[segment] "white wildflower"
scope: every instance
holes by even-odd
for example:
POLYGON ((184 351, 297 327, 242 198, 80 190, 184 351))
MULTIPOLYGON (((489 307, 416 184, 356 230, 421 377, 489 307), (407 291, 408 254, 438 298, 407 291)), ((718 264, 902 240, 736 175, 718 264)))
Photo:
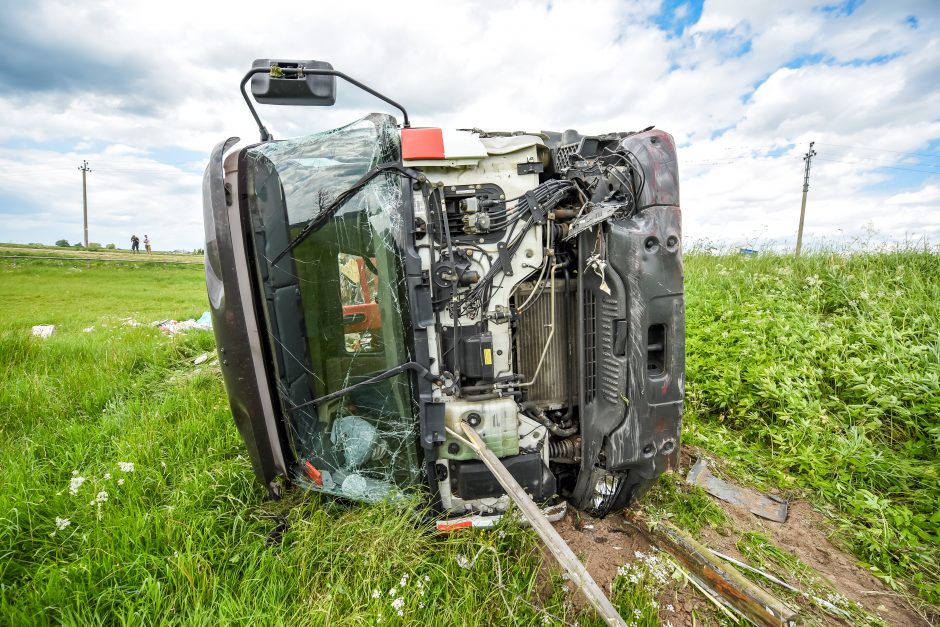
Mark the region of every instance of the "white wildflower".
POLYGON ((398 586, 404 588, 406 585, 409 577, 410 576, 406 573, 402 575, 398 586))
POLYGON ((78 491, 86 479, 81 476, 74 476, 70 481, 69 486, 69 490, 70 494, 74 496, 77 495, 78 491))
POLYGON ((69 519, 57 517, 55 519, 55 523, 57 530, 63 530, 71 524, 69 519))
POLYGON ((105 491, 100 491, 95 498, 90 504, 100 504, 106 502, 108 499, 108 493, 105 491))
POLYGON ((106 473, 104 476, 104 480, 110 480, 112 477, 111 473, 106 473))
POLYGON ((675 609, 673 605, 671 604, 667 604, 666 609, 670 612, 675 612, 675 609))
POLYGON ((378 589, 374 589, 371 596, 372 596, 373 599, 377 599, 380 598, 381 594, 381 593, 378 589))
POLYGON ((388 595, 389 596, 395 596, 397 593, 397 588, 393 587, 393 588, 389 590, 388 595))
POLYGON ((642 616, 642 613, 640 609, 639 608, 635 608, 633 611, 635 617, 636 616, 638 618, 642 616))
POLYGON ((393 601, 391 605, 400 618, 404 616, 403 608, 404 604, 404 597, 398 597, 393 601))
POLYGON ((118 462, 118 465, 121 471, 127 473, 134 472, 135 468, 133 462, 118 462))
POLYGON ((79 475, 79 471, 77 470, 73 470, 72 472, 72 476, 77 476, 79 475))
POLYGON ((124 478, 119 478, 116 484, 120 486, 124 484, 125 480, 124 478))
POLYGON ((867 291, 862 291, 861 293, 860 291, 859 297, 864 300, 868 300, 870 296, 869 295, 867 291))
POLYGON ((634 556, 638 559, 644 559, 647 555, 641 551, 637 550, 634 551, 634 556))

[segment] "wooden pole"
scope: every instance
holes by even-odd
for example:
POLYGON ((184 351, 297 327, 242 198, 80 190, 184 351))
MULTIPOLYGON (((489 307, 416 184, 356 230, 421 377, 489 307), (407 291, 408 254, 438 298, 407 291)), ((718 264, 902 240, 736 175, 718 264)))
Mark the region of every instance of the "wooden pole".
POLYGON ((568 572, 570 578, 582 591, 587 599, 606 623, 613 627, 626 627, 626 623, 568 545, 544 516, 538 506, 523 489, 498 458, 487 447, 485 443, 471 426, 465 422, 461 422, 461 427, 472 447, 522 513, 562 567, 568 572))

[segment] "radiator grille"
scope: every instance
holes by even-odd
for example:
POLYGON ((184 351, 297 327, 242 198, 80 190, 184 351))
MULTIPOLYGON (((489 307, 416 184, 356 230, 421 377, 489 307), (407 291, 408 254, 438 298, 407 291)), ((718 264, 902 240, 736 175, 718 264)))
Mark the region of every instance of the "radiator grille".
MULTIPOLYGON (((570 291, 565 295, 563 280, 555 280, 554 284, 556 289, 555 304, 555 334, 539 375, 534 384, 527 389, 527 400, 538 402, 547 406, 567 405, 570 388, 575 404, 577 400, 576 386, 577 376, 576 352, 572 345, 575 337, 575 320, 569 320, 568 312, 575 313, 576 307, 566 308, 566 300, 572 303, 575 296, 575 280, 570 282, 570 291), (570 363, 570 377, 566 377, 570 363)), ((551 322, 551 294, 547 285, 541 295, 519 316, 515 343, 517 364, 516 370, 528 380, 534 375, 550 331, 548 326, 551 322)), ((532 293, 533 283, 519 285, 514 297, 516 305, 520 305, 532 293)))
POLYGON ((614 321, 618 313, 617 301, 609 296, 602 299, 600 324, 602 331, 601 348, 602 358, 600 370, 601 382, 601 391, 604 399, 611 403, 616 403, 620 393, 620 384, 621 376, 619 363, 614 357, 613 351, 614 343, 614 321))
POLYGON ((560 146, 554 149, 553 154, 553 164, 556 172, 561 172, 567 169, 571 166, 571 159, 577 152, 581 144, 580 142, 578 142, 560 146))
POLYGON ((585 290, 583 300, 584 342, 583 346, 584 354, 584 360, 585 404, 592 402, 595 396, 597 387, 596 374, 596 318, 595 293, 590 290, 585 290))

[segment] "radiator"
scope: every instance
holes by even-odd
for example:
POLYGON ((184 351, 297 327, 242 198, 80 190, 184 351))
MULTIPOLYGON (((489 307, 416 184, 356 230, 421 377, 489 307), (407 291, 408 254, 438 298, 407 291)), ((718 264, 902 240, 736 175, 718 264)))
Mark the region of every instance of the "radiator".
MULTIPOLYGON (((569 393, 573 403, 577 405, 578 357, 576 339, 577 327, 576 278, 572 277, 566 294, 564 280, 555 280, 555 332, 538 376, 533 385, 526 389, 526 399, 537 403, 545 409, 555 409, 568 405, 569 393)), ((545 344, 549 337, 551 318, 551 284, 550 282, 518 318, 515 340, 515 371, 521 374, 525 381, 531 380, 536 371, 545 344)), ((525 302, 535 288, 533 283, 519 284, 514 296, 514 303, 517 308, 525 302)))

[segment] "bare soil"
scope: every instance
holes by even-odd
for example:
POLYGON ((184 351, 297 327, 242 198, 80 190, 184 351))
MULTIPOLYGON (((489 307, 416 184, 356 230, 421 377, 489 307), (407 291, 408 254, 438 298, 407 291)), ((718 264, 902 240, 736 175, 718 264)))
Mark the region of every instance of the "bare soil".
MULTIPOLYGON (((899 626, 932 625, 932 618, 920 613, 904 598, 857 564, 857 559, 836 547, 830 540, 834 532, 824 515, 816 510, 807 501, 791 500, 787 522, 779 523, 765 520, 728 503, 715 499, 732 522, 733 529, 727 536, 709 528, 704 528, 699 538, 704 545, 747 563, 735 546, 745 532, 754 531, 765 534, 777 547, 793 554, 827 580, 835 590, 851 601, 858 602, 865 610, 889 624, 899 626)), ((636 560, 635 551, 647 553, 652 549, 644 534, 617 513, 599 521, 570 509, 565 518, 556 524, 556 528, 601 587, 608 593, 619 566, 636 560)), ((675 627, 717 622, 719 611, 693 588, 674 585, 659 594, 660 620, 675 627), (671 605, 674 611, 666 610, 671 605)), ((684 476, 688 469, 689 456, 683 454, 683 463, 678 471, 684 476)), ((577 607, 586 603, 581 595, 574 594, 572 599, 577 607)), ((554 560, 546 554, 546 563, 549 568, 555 568, 554 560)), ((829 616, 826 620, 834 624, 849 624, 829 616)))

